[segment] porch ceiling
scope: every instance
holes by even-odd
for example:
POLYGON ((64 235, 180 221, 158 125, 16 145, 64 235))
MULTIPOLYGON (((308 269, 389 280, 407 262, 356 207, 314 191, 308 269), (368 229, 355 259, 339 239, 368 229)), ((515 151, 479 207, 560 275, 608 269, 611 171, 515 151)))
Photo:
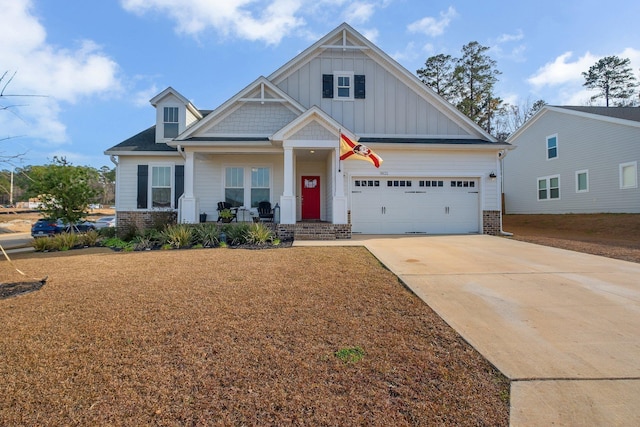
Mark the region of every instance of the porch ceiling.
POLYGON ((334 150, 323 148, 296 148, 294 150, 297 160, 306 161, 325 161, 331 154, 334 150))

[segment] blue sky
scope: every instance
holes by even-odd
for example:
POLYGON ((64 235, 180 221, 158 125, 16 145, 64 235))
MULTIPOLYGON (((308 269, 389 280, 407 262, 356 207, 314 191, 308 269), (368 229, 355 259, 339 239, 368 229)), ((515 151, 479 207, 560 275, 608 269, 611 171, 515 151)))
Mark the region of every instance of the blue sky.
POLYGON ((635 75, 640 78, 640 32, 637 21, 640 14, 640 2, 627 0, 484 1, 394 0, 192 0, 184 3, 171 0, 0 0, 0 73, 16 74, 4 93, 39 95, 43 97, 8 97, 0 100, 0 117, 0 156, 26 153, 16 166, 47 163, 54 155, 65 156, 75 165, 113 166, 103 151, 153 124, 154 110, 147 101, 170 85, 201 109, 213 109, 258 77, 268 75, 342 22, 347 22, 413 73, 430 56, 443 53, 459 56, 462 46, 473 40, 491 48, 489 52, 502 74, 495 92, 507 102, 521 104, 541 99, 553 105, 586 105, 592 93, 583 90, 581 73, 603 56, 616 55, 631 59, 635 75))

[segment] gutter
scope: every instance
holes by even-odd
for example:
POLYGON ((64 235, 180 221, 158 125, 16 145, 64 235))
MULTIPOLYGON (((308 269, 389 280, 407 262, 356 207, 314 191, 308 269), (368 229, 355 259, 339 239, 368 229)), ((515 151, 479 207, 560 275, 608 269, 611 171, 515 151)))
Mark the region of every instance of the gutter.
POLYGON ((184 147, 180 144, 176 146, 178 153, 182 156, 185 161, 186 159, 186 155, 184 151, 184 147))

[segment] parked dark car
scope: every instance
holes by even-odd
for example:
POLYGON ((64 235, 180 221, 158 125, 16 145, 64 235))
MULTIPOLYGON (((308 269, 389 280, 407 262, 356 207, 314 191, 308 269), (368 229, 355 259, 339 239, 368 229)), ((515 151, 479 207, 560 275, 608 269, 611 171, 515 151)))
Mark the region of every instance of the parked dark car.
POLYGON ((31 229, 31 235, 35 238, 52 236, 59 233, 73 231, 84 232, 97 229, 93 223, 85 221, 76 223, 75 226, 71 227, 60 219, 38 219, 31 229))

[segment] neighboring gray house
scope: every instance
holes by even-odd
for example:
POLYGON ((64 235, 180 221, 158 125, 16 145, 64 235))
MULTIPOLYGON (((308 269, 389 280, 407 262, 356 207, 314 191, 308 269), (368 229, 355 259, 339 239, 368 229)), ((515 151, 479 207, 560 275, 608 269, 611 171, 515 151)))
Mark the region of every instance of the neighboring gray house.
POLYGON ((640 107, 601 107, 545 106, 506 140, 516 147, 503 161, 503 171, 505 202, 505 214, 541 214, 588 213, 640 213, 640 190, 638 186, 638 164, 640 160, 640 107))
POLYGON ((168 88, 149 101, 155 108, 155 125, 105 151, 116 164, 116 206, 118 225, 148 225, 159 212, 175 210, 181 223, 197 223, 202 212, 215 222, 219 201, 239 207, 243 220, 252 220, 260 200, 279 206, 278 233, 303 238, 348 238, 353 233, 382 234, 426 233, 474 233, 497 234, 500 230, 501 209, 499 185, 499 157, 509 145, 498 142, 398 63, 347 24, 342 24, 267 77, 259 77, 213 111, 200 110, 173 88, 168 88), (353 155, 341 161, 341 134, 351 142, 367 146, 384 160, 379 169, 353 155))

